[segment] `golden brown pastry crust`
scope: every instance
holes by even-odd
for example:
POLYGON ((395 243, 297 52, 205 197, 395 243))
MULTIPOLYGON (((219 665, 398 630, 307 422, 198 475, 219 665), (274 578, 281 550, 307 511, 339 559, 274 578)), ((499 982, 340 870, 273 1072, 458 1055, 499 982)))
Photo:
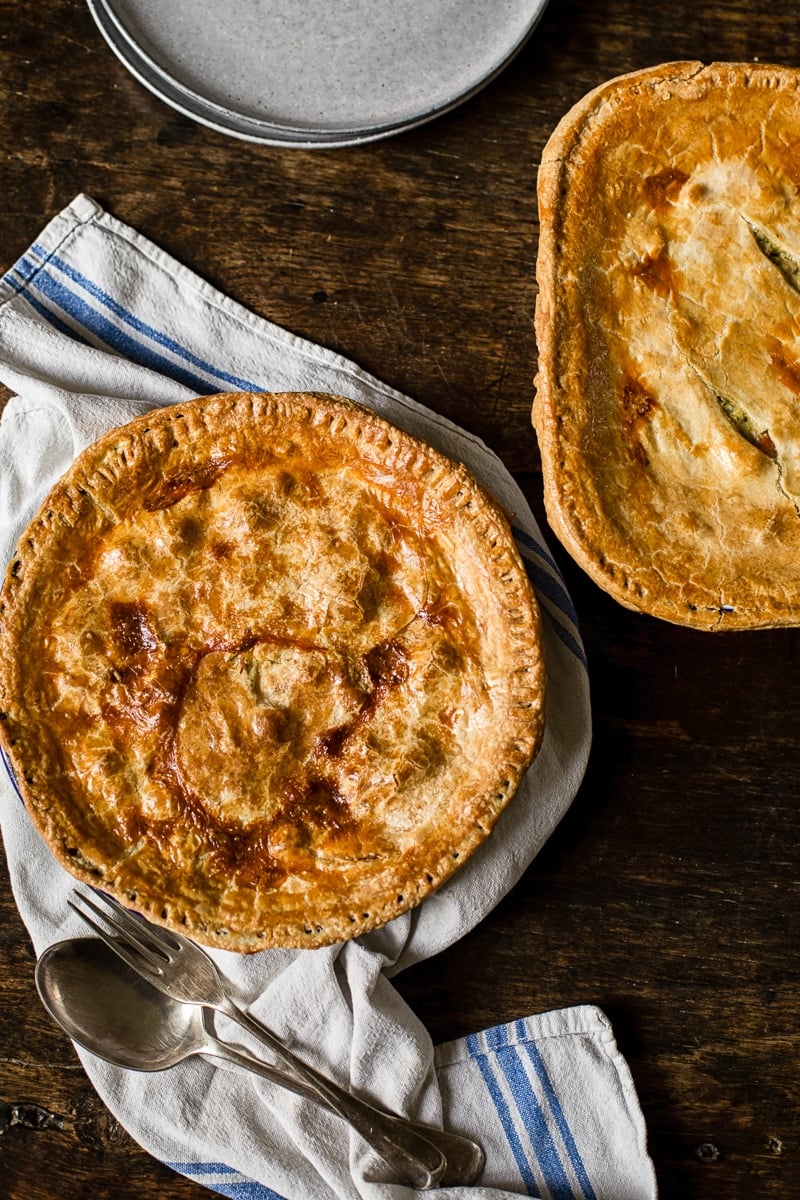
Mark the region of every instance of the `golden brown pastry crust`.
POLYGON ((671 63, 612 80, 588 95, 563 118, 545 149, 539 174, 540 236, 536 330, 540 360, 533 420, 541 446, 548 520, 568 550, 597 583, 630 608, 706 630, 795 624, 800 617, 800 72, 774 65, 671 63))
POLYGON ((540 745, 544 719, 544 677, 538 609, 503 513, 465 470, 368 411, 333 396, 295 394, 224 394, 155 411, 105 436, 83 453, 51 493, 21 540, 0 601, 0 728, 28 810, 58 858, 78 878, 103 888, 152 918, 207 943, 245 952, 272 946, 319 946, 364 932, 415 905, 449 876, 487 836, 540 745))

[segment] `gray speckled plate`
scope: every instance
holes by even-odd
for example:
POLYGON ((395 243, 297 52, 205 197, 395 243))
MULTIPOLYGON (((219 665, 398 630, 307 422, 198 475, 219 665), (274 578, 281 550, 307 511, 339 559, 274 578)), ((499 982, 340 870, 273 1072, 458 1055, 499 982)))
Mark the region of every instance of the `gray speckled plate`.
POLYGON ((141 83, 177 110, 207 126, 245 140, 301 148, 346 146, 383 138, 428 121, 456 106, 491 81, 508 63, 531 35, 548 0, 212 0, 88 0, 89 10, 112 49, 141 83))

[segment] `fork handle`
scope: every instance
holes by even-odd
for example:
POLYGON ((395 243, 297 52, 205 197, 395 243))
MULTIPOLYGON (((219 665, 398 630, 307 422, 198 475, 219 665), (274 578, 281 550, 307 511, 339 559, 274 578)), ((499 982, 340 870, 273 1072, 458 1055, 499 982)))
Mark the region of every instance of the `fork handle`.
POLYGON ((433 1189, 441 1180, 448 1164, 442 1151, 409 1124, 368 1104, 317 1072, 289 1051, 272 1032, 231 1001, 213 1006, 216 1010, 233 1020, 269 1049, 322 1102, 351 1125, 370 1146, 411 1186, 421 1190, 433 1189))
MULTIPOLYGON (((389 1114, 384 1114, 393 1126, 409 1126, 414 1129, 427 1141, 443 1152, 447 1163, 445 1171, 438 1184, 442 1187, 468 1186, 474 1183, 485 1162, 485 1156, 482 1149, 470 1139, 447 1131, 429 1127, 389 1114)), ((209 1048, 204 1052, 248 1070, 302 1097, 321 1104, 330 1111, 334 1111, 327 1102, 320 1098, 318 1091, 292 1073, 266 1063, 241 1047, 231 1045, 217 1036, 209 1037, 209 1048)))

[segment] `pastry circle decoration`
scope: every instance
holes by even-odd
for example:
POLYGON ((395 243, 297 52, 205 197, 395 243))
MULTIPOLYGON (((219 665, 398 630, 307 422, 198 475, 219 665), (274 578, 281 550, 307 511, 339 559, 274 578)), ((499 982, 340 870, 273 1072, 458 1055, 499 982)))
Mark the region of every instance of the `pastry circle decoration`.
POLYGON ((247 393, 206 397, 141 417, 90 446, 55 487, 21 540, 0 603, 0 730, 29 812, 58 858, 76 877, 102 887, 150 917, 207 943, 237 950, 328 944, 368 930, 413 906, 447 879, 488 835, 541 744, 544 678, 538 609, 503 513, 464 469, 355 404, 327 395, 247 393))

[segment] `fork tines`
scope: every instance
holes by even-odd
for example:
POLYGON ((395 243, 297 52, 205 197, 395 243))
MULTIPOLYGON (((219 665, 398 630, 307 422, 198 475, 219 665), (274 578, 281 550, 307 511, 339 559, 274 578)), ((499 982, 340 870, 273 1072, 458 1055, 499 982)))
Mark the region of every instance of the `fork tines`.
POLYGON ((160 930, 150 924, 143 918, 126 910, 117 901, 103 893, 94 890, 91 895, 75 889, 67 903, 95 933, 127 963, 137 969, 145 962, 152 970, 158 970, 161 963, 170 960, 165 947, 160 949, 159 942, 165 943, 160 930))

